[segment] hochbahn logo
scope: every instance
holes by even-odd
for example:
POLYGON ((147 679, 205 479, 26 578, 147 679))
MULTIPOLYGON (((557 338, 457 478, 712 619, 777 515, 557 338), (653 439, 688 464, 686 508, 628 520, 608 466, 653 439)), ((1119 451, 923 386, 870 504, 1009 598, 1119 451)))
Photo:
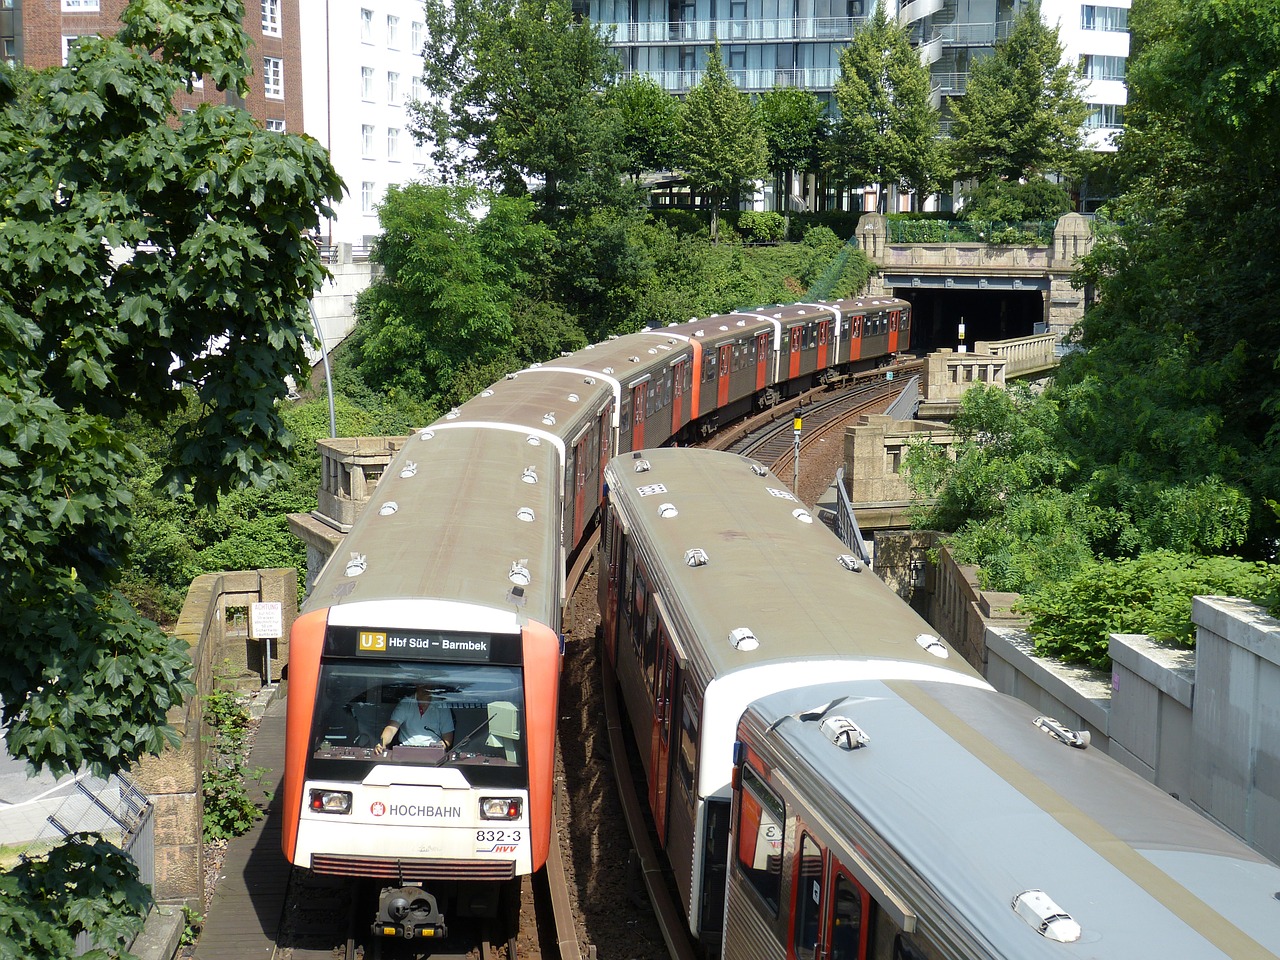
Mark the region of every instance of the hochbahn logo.
POLYGON ((384 816, 386 812, 386 807, 384 803, 380 802, 375 802, 371 804, 370 810, 373 816, 378 817, 384 816))

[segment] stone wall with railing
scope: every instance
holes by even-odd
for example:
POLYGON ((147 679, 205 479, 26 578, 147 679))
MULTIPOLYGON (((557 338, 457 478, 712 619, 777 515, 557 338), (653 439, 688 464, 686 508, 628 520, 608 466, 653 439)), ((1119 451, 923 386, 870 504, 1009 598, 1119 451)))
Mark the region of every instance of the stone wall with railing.
POLYGON ((189 591, 174 635, 188 643, 195 668, 196 696, 169 711, 168 721, 180 735, 181 743, 157 756, 144 758, 131 771, 132 780, 150 797, 154 811, 154 897, 161 903, 179 903, 203 911, 205 870, 202 839, 203 819, 202 774, 207 741, 203 711, 204 698, 216 688, 255 689, 279 679, 283 664, 288 660, 288 632, 297 614, 297 572, 289 568, 233 573, 209 574, 196 578, 189 591), (267 644, 250 636, 246 625, 242 630, 236 612, 255 602, 280 602, 282 613, 282 636, 272 645, 270 669, 266 663, 267 644))

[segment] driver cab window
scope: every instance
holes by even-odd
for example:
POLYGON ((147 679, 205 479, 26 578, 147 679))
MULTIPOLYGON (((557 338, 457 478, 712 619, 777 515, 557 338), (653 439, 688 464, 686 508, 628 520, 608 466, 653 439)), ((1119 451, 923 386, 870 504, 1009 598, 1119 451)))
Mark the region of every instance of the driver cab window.
POLYGON ((454 663, 378 663, 337 661, 322 664, 314 726, 314 757, 329 759, 376 759, 380 762, 437 764, 447 755, 453 761, 478 761, 514 765, 523 764, 523 691, 518 667, 454 663), (385 754, 374 753, 383 739, 388 742, 385 754))

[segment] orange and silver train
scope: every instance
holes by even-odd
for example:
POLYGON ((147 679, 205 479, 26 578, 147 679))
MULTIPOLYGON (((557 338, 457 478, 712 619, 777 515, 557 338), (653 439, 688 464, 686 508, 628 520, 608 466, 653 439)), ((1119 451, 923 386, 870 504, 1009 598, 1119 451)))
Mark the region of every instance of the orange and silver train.
POLYGON ((377 880, 382 886, 373 933, 409 939, 445 936, 451 916, 498 916, 514 897, 519 879, 543 867, 549 846, 565 562, 588 532, 602 501, 605 464, 614 454, 708 434, 719 422, 777 402, 832 377, 884 363, 910 344, 910 306, 885 297, 790 305, 727 314, 618 337, 510 375, 407 439, 351 530, 315 582, 290 635, 283 848, 290 862, 317 873, 377 880))

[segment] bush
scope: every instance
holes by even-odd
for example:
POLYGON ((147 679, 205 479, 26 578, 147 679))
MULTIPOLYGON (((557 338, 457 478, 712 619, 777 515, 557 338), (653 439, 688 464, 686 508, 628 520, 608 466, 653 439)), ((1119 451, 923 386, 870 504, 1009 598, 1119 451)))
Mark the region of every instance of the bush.
POLYGON ((1133 560, 1096 561, 1086 565, 1070 580, 1022 601, 1022 609, 1031 614, 1031 630, 1039 654, 1103 669, 1109 668, 1108 642, 1110 633, 1147 634, 1156 640, 1190 648, 1194 646, 1194 628, 1190 618, 1193 595, 1223 595, 1243 598, 1273 609, 1280 600, 1280 566, 1225 557, 1200 557, 1159 550, 1133 560))
POLYGON ((268 771, 261 769, 246 771, 247 738, 252 726, 250 716, 234 695, 223 690, 207 696, 205 706, 205 719, 211 730, 210 747, 205 759, 202 782, 204 804, 203 821, 203 836, 205 841, 233 838, 245 834, 263 814, 248 794, 247 780, 261 782, 268 771))
POLYGON ((735 226, 745 243, 777 243, 783 241, 786 224, 782 214, 770 212, 743 211, 739 215, 735 226))

